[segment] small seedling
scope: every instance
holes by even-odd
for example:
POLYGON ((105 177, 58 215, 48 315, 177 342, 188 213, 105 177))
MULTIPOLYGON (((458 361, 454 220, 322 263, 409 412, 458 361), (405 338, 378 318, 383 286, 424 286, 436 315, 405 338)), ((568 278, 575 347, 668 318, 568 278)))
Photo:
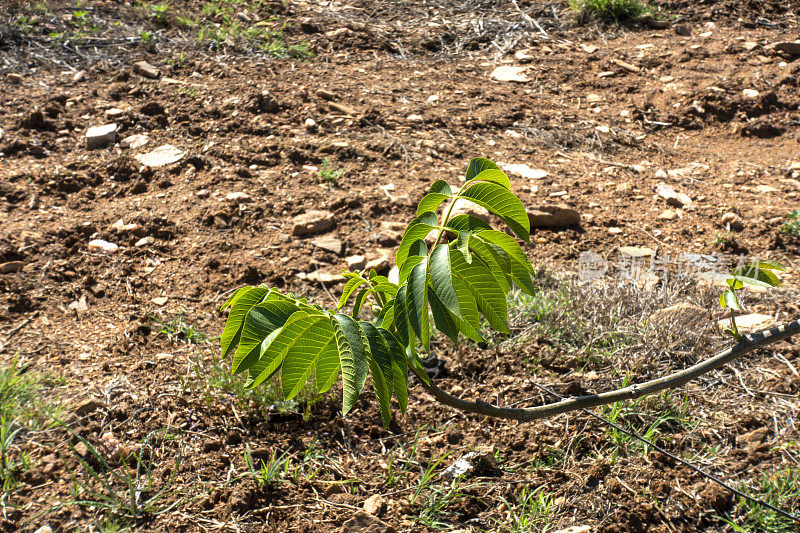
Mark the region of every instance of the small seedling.
POLYGON ((645 14, 650 12, 650 7, 645 3, 640 0, 569 0, 568 4, 577 19, 582 22, 596 18, 611 20, 618 22, 626 20, 635 19, 645 14))
POLYGON ((742 309, 737 291, 748 285, 753 285, 768 288, 781 286, 781 281, 773 271, 786 272, 787 268, 777 261, 761 260, 737 268, 733 271, 732 276, 725 280, 729 288, 720 296, 720 304, 723 309, 730 309, 730 326, 723 331, 738 341, 741 337, 735 321, 735 311, 741 311, 742 309))
POLYGON ((158 332, 158 334, 166 336, 170 344, 179 341, 189 344, 203 344, 209 342, 206 334, 196 328, 196 326, 185 320, 182 314, 174 318, 170 322, 166 322, 155 316, 149 317, 162 327, 158 332))
POLYGON ((336 169, 328 158, 323 158, 319 174, 320 178, 325 182, 335 186, 339 186, 338 180, 344 172, 344 169, 340 168, 336 169))
POLYGON ((784 234, 795 237, 800 237, 800 210, 795 210, 790 213, 786 216, 789 220, 780 227, 779 231, 784 234))
POLYGON ((249 445, 248 445, 245 452, 245 461, 250 472, 257 487, 272 490, 276 488, 283 481, 282 477, 286 470, 289 459, 288 454, 284 453, 278 456, 274 450, 267 461, 261 460, 260 466, 257 469, 254 464, 249 445))

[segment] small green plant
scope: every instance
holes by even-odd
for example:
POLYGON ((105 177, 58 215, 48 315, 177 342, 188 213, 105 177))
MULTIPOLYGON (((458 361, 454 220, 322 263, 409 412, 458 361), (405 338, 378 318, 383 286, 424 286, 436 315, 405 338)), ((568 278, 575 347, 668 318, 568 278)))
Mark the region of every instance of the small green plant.
POLYGON ((782 225, 779 229, 780 232, 787 235, 795 237, 800 237, 800 210, 795 210, 787 215, 788 221, 782 225))
POLYGON ((140 39, 143 44, 149 44, 153 39, 153 33, 149 31, 145 30, 142 30, 140 34, 140 39))
MULTIPOLYGON (((790 468, 772 474, 764 473, 758 482, 756 489, 749 489, 742 487, 744 491, 760 498, 777 507, 795 512, 800 508, 800 468, 790 468)), ((738 525, 732 520, 725 519, 736 532, 781 533, 788 533, 797 531, 797 523, 777 513, 773 510, 740 497, 737 509, 741 516, 738 525)))
POLYGON ((150 8, 153 18, 160 22, 164 22, 166 20, 166 16, 169 10, 169 5, 167 2, 163 2, 159 4, 154 4, 150 6, 150 8))
POLYGON ((81 455, 71 443, 70 447, 75 457, 83 468, 82 475, 75 475, 72 480, 73 504, 85 507, 105 511, 107 519, 124 524, 134 524, 146 518, 156 516, 170 511, 185 502, 183 498, 176 498, 172 486, 182 461, 182 448, 179 444, 176 451, 171 445, 169 450, 165 450, 164 445, 177 441, 176 436, 167 431, 155 431, 148 434, 142 441, 137 451, 132 452, 131 457, 136 469, 131 469, 125 464, 115 468, 110 465, 103 454, 84 438, 74 435, 88 450, 88 456, 81 455), (167 475, 156 475, 156 458, 174 456, 174 463, 167 469, 167 475), (175 499, 170 505, 164 501, 171 498, 175 499))
POLYGON ((753 285, 768 288, 781 286, 781 281, 773 271, 787 272, 785 266, 775 261, 759 260, 744 266, 738 267, 733 271, 732 276, 725 280, 729 288, 721 294, 720 301, 721 308, 730 310, 730 326, 723 331, 738 341, 741 337, 735 321, 735 311, 741 311, 742 309, 737 291, 748 285, 753 285))
POLYGON ((552 503, 552 497, 545 492, 543 486, 532 489, 524 487, 515 502, 510 502, 504 498, 502 498, 510 515, 511 524, 504 524, 506 530, 513 533, 546 533, 552 526, 550 518, 552 503))
POLYGON ((165 336, 171 344, 179 341, 189 344, 204 344, 209 342, 208 337, 194 325, 184 319, 183 315, 179 314, 178 316, 167 322, 156 316, 149 317, 161 327, 157 334, 165 336))
POLYGON ((334 168, 331 162, 328 158, 323 158, 319 173, 319 177, 325 182, 335 186, 339 186, 338 180, 344 172, 344 168, 334 168))
POLYGON ((270 490, 274 490, 283 481, 282 477, 286 471, 289 460, 288 454, 284 453, 278 456, 274 450, 267 461, 262 460, 258 467, 255 466, 253 460, 249 445, 248 445, 245 452, 245 461, 255 483, 257 487, 270 490))
POLYGON ((619 22, 631 19, 636 19, 651 11, 650 7, 645 3, 640 0, 568 0, 568 4, 577 19, 582 22, 596 18, 612 20, 619 22))

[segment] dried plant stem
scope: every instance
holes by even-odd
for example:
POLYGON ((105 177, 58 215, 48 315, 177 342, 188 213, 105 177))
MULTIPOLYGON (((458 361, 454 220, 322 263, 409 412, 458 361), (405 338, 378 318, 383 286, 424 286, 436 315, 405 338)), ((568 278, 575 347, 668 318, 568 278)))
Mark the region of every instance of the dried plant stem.
POLYGON ((800 334, 800 320, 796 320, 791 323, 749 335, 743 335, 738 343, 710 358, 678 372, 640 384, 633 385, 613 391, 565 399, 558 402, 530 408, 506 408, 495 406, 480 400, 474 402, 461 399, 447 393, 441 389, 431 379, 428 384, 420 380, 424 388, 443 404, 467 412, 497 418, 527 421, 549 417, 573 411, 595 407, 633 399, 651 394, 666 389, 676 388, 765 345, 800 334))

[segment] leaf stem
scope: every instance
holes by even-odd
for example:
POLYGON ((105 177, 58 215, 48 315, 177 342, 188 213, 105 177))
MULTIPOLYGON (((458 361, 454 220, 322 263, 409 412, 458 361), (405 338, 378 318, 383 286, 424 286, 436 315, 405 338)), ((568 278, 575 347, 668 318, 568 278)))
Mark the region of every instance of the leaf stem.
POLYGON ((453 209, 456 202, 460 197, 464 189, 469 183, 467 180, 459 189, 455 196, 452 199, 449 205, 445 215, 440 226, 436 239, 434 243, 431 247, 431 252, 438 245, 445 230, 445 226, 449 219, 453 209))

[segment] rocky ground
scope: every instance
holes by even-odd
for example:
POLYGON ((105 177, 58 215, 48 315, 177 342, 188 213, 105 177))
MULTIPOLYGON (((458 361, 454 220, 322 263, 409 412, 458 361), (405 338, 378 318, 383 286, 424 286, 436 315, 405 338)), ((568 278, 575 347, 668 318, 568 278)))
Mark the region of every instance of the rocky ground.
MULTIPOLYGON (((338 395, 283 404, 272 387, 250 393, 227 374, 213 339, 225 325, 220 306, 235 287, 262 282, 331 306, 341 291, 340 269, 368 266, 388 273, 405 224, 414 217, 416 203, 436 178, 458 184, 471 157, 486 156, 506 169, 535 226, 527 253, 543 269, 540 298, 515 298, 514 336, 479 347, 436 344, 443 387, 457 395, 525 406, 549 400, 537 384, 568 394, 617 388, 625 377, 643 379, 680 367, 726 345, 716 326, 719 293, 713 277, 744 257, 777 259, 790 266, 782 290, 746 296, 754 328, 799 317, 797 264, 800 229, 787 215, 800 207, 800 36, 797 1, 658 1, 659 17, 623 24, 595 22, 577 26, 564 4, 533 1, 285 2, 49 2, 4 2, 0 12, 0 346, 6 380, 2 392, 4 415, 3 457, 2 527, 7 530, 389 531, 461 530, 466 531, 707 531, 765 530, 764 516, 705 478, 580 412, 522 426, 455 413, 412 385, 409 412, 384 431, 371 393, 342 421, 338 395), (646 333, 649 313, 688 300, 707 311, 704 320, 673 318, 655 329, 675 328, 667 337, 646 333), (606 289, 587 288, 572 281, 587 257, 599 262, 606 289), (469 451, 479 452, 482 466, 453 482, 443 471, 469 451), (273 473, 248 469, 247 456, 273 473)), ((788 510, 798 511, 798 348, 788 340, 676 392, 602 412, 717 475, 788 510)), ((792 531, 791 522, 773 522, 774 531, 792 531)))

